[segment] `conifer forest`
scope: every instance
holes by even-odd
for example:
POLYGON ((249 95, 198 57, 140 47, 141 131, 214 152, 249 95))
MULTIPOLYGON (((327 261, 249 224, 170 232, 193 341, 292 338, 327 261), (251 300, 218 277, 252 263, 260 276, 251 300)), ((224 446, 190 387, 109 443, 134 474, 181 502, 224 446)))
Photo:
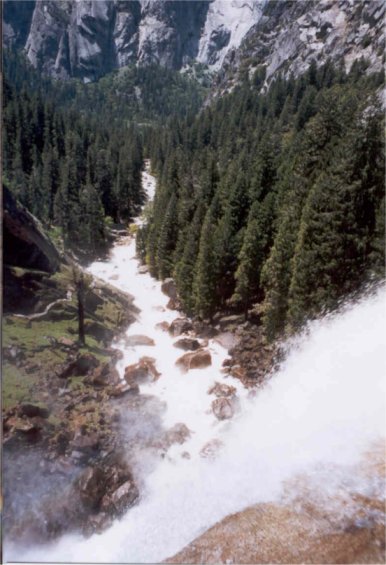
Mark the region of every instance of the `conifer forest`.
POLYGON ((4 563, 384 563, 386 558, 385 403, 385 37, 386 9, 383 0, 3 0, 2 5, 3 50, 2 69, 3 294, 2 325, 2 555, 4 563))

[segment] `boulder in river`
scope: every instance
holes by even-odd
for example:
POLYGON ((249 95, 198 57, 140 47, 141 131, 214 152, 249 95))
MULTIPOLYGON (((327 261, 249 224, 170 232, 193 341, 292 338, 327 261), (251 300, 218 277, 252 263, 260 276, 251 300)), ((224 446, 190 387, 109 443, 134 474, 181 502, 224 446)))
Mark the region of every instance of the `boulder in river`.
POLYGON ((91 510, 95 510, 99 508, 100 502, 104 494, 105 486, 104 474, 101 468, 97 466, 93 467, 87 467, 80 475, 74 483, 74 489, 84 507, 91 510))
POLYGON ((191 436, 191 432, 187 426, 183 423, 177 423, 171 428, 165 432, 165 438, 169 446, 175 444, 175 443, 182 444, 191 436))
POLYGON ((105 513, 120 516, 139 499, 139 492, 133 480, 130 479, 126 481, 110 494, 104 495, 101 504, 101 508, 105 513))
POLYGON ((138 363, 130 365, 125 368, 124 378, 128 384, 135 383, 142 383, 149 379, 149 372, 146 366, 142 366, 138 363))
POLYGON ((213 394, 217 397, 234 397, 236 393, 236 388, 230 385, 225 384, 223 383, 215 382, 215 384, 208 390, 208 394, 213 394))
POLYGON ((177 423, 172 427, 164 432, 159 438, 152 442, 152 447, 163 452, 167 451, 172 445, 177 444, 181 445, 191 436, 191 432, 187 426, 183 423, 177 423))
POLYGON ((181 349, 185 351, 194 351, 200 348, 200 344, 199 341, 193 338, 181 338, 173 344, 174 346, 175 347, 181 349))
POLYGON ((128 347, 143 346, 154 346, 155 344, 154 340, 151 338, 147 336, 143 335, 133 335, 131 336, 126 336, 124 340, 125 340, 125 342, 128 347))
POLYGON ((141 265, 138 269, 138 274, 147 274, 149 271, 149 269, 147 265, 141 265))
POLYGON ((186 333, 192 330, 192 323, 186 318, 176 318, 170 325, 169 329, 169 333, 174 337, 177 337, 184 333, 186 333))
POLYGON ((138 361, 140 362, 127 366, 125 369, 124 378, 128 384, 135 383, 140 384, 145 382, 151 379, 154 381, 158 379, 160 375, 155 366, 155 359, 151 357, 144 356, 138 361))
POLYGON ((204 368, 212 364, 210 352, 206 350, 198 350, 198 351, 187 353, 182 356, 176 361, 176 365, 177 365, 185 372, 191 369, 198 369, 204 368))
POLYGON ((171 278, 167 278, 162 282, 161 289, 163 293, 167 296, 172 299, 177 299, 177 291, 175 283, 173 279, 171 278))
POLYGON ((215 399, 212 403, 212 408, 213 412, 217 419, 222 420, 229 419, 233 417, 234 413, 234 404, 230 398, 220 397, 215 399))
POLYGON ((163 563, 289 563, 293 564, 312 563, 385 563, 385 537, 384 526, 371 519, 371 509, 365 504, 359 508, 356 503, 350 513, 350 503, 344 509, 336 500, 332 508, 327 511, 314 503, 309 504, 306 511, 298 505, 288 506, 270 503, 261 503, 225 517, 189 544, 176 555, 165 559, 163 563), (343 524, 341 515, 345 515, 343 524))
POLYGON ((200 456, 203 458, 211 459, 215 459, 219 454, 220 449, 223 447, 223 443, 219 439, 215 438, 207 442, 200 451, 200 456))
POLYGON ((170 326, 168 322, 164 321, 162 322, 160 322, 155 325, 155 328, 160 330, 163 331, 168 331, 170 326))
POLYGON ((166 306, 167 309, 172 310, 179 310, 181 309, 181 305, 179 301, 175 299, 171 298, 168 302, 166 306))

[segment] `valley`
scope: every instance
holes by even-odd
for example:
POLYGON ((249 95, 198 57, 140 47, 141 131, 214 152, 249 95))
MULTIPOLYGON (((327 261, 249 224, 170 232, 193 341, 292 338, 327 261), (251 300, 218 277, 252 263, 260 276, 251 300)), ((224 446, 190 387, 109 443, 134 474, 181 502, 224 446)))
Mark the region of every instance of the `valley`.
POLYGON ((3 493, 3 556, 7 563, 385 563, 385 474, 385 198, 384 3, 319 0, 78 0, 5 0, 3 14, 4 43, 2 137, 3 195, 3 318, 2 323, 3 493))

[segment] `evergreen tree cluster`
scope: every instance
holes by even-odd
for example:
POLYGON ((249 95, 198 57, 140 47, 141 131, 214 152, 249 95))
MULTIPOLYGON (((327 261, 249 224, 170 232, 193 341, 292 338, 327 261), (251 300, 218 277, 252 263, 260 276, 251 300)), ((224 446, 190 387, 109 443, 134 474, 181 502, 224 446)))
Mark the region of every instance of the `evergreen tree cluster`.
POLYGON ((155 122, 164 123, 169 118, 192 116, 196 114, 202 105, 208 89, 205 84, 205 76, 197 80, 187 75, 155 65, 140 67, 131 65, 107 74, 96 82, 85 84, 78 79, 63 81, 54 81, 35 70, 26 59, 23 53, 13 50, 5 50, 4 55, 4 73, 19 92, 27 84, 29 92, 39 90, 55 90, 55 104, 67 110, 72 110, 87 114, 94 114, 104 118, 107 123, 128 121, 147 126, 155 122))
MULTIPOLYGON (((142 137, 137 127, 130 122, 120 121, 111 121, 108 112, 96 113, 90 102, 78 105, 58 102, 70 86, 41 78, 20 59, 13 55, 14 67, 7 66, 4 80, 3 123, 3 163, 4 179, 9 188, 22 203, 47 226, 51 225, 60 226, 65 246, 92 254, 100 252, 106 246, 105 219, 108 215, 116 222, 128 221, 137 212, 144 199, 141 186, 142 152, 142 137)), ((88 85, 81 85, 85 90, 88 85)))
POLYGON ((364 282, 383 275, 384 257, 384 154, 383 113, 379 107, 379 90, 383 83, 382 73, 365 75, 366 62, 362 60, 353 64, 349 74, 328 62, 319 68, 314 63, 303 76, 286 80, 279 77, 265 93, 259 93, 260 86, 246 76, 243 84, 205 109, 192 121, 175 120, 173 127, 159 129, 152 135, 150 151, 153 167, 159 182, 151 217, 138 236, 138 248, 154 275, 160 278, 174 276, 186 312, 204 318, 211 318, 219 310, 238 311, 251 314, 263 324, 267 337, 271 339, 284 331, 300 327, 306 318, 317 316, 325 308, 334 308, 342 297, 358 289, 364 282))

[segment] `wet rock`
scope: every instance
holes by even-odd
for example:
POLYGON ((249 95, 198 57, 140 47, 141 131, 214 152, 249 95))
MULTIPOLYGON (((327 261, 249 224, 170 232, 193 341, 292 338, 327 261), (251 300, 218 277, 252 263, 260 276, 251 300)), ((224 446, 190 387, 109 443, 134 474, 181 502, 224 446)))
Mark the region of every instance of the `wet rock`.
POLYGON ((144 335, 134 335, 130 336, 126 336, 125 339, 126 346, 130 347, 141 346, 154 346, 155 344, 154 340, 144 335))
POLYGON ((26 416, 30 418, 37 417, 44 418, 48 418, 50 413, 49 409, 45 406, 36 404, 28 403, 21 403, 18 409, 20 416, 26 416))
POLYGON ((149 271, 149 269, 147 265, 143 265, 138 268, 138 274, 147 274, 149 271))
POLYGON ((187 319, 185 318, 176 318, 170 325, 169 330, 169 332, 173 337, 177 337, 184 333, 186 333, 193 329, 192 323, 187 319))
POLYGON ((200 456, 204 458, 211 459, 215 459, 219 454, 220 449, 222 448, 223 444, 219 439, 215 438, 206 443, 200 451, 200 456))
POLYGON ((234 365, 233 367, 232 365, 231 372, 232 376, 241 380, 244 381, 247 375, 247 372, 245 368, 240 366, 241 365, 234 365))
POLYGON ((164 321, 162 322, 160 322, 155 325, 155 328, 160 330, 163 331, 168 331, 170 326, 168 322, 164 321))
POLYGON ((153 306, 152 309, 154 311, 161 312, 165 312, 166 310, 166 308, 160 305, 155 305, 157 306, 153 306))
POLYGON ((126 510, 135 504, 139 498, 139 491, 133 480, 129 479, 110 494, 104 496, 101 503, 102 510, 108 513, 112 513, 119 516, 123 514, 126 510))
POLYGON ((83 376, 87 375, 90 371, 96 368, 100 363, 98 359, 93 355, 89 353, 79 354, 76 358, 69 361, 63 366, 58 374, 59 378, 67 378, 73 376, 83 376))
POLYGON ((149 373, 152 377, 154 381, 158 379, 160 377, 161 373, 157 370, 155 365, 156 361, 156 359, 152 357, 146 356, 144 356, 140 358, 139 363, 142 367, 143 366, 147 367, 149 373))
POLYGON ((138 363, 127 366, 125 369, 124 378, 128 384, 137 383, 142 383, 149 380, 149 372, 146 366, 142 366, 138 363))
POLYGON ((166 306, 168 310, 178 310, 176 311, 182 310, 182 305, 180 301, 178 299, 170 298, 166 306))
POLYGON ((77 432, 74 437, 70 444, 72 448, 76 451, 90 455, 96 454, 100 445, 100 440, 98 434, 94 433, 90 434, 82 434, 81 432, 77 432))
POLYGON ((61 430, 51 438, 50 442, 50 446, 55 450, 58 455, 63 454, 65 453, 71 439, 71 435, 69 432, 64 430, 61 430))
POLYGON ((215 382, 214 386, 213 386, 208 390, 208 394, 213 394, 217 397, 224 397, 228 398, 230 397, 234 397, 236 393, 236 388, 232 386, 222 383, 215 382))
POLYGON ((99 508, 101 499, 104 495, 105 489, 105 477, 102 469, 96 466, 97 467, 89 467, 79 476, 74 485, 74 489, 84 507, 91 510, 96 510, 99 508))
POLYGON ((198 340, 191 338, 181 338, 176 342, 172 345, 177 348, 187 351, 194 351, 200 348, 200 344, 198 340))
POLYGON ((213 339, 223 347, 228 350, 235 346, 238 341, 238 339, 233 332, 224 332, 219 334, 213 339))
POLYGON ((170 298, 176 300, 177 298, 177 291, 175 283, 173 279, 171 278, 167 278, 162 282, 161 289, 164 294, 170 298))
POLYGON ((211 339, 212 338, 218 334, 218 330, 212 326, 207 324, 207 323, 200 321, 194 321, 193 324, 193 330, 196 335, 201 338, 207 339, 211 339))
POLYGON ((186 372, 191 369, 198 369, 204 368, 212 364, 210 352, 206 350, 198 350, 198 351, 185 354, 179 358, 176 362, 180 369, 186 372))
POLYGON ((133 382, 127 383, 122 382, 116 386, 112 387, 109 387, 108 391, 107 391, 110 397, 116 397, 118 398, 130 393, 131 394, 138 394, 139 392, 139 386, 137 383, 133 382))
POLYGON ((182 444, 191 436, 191 432, 187 426, 183 423, 177 423, 165 433, 165 438, 169 446, 177 443, 182 444))
POLYGON ((155 359, 151 357, 144 356, 138 361, 140 362, 127 366, 125 369, 124 377, 127 383, 130 384, 134 383, 141 384, 147 381, 152 380, 154 381, 158 379, 160 375, 155 366, 155 359))
POLYGON ((100 512, 95 515, 91 515, 88 519, 82 530, 84 535, 88 537, 95 533, 100 534, 105 530, 110 527, 113 523, 113 518, 108 513, 104 512, 100 512))
POLYGON ((229 419, 233 417, 234 413, 234 404, 229 398, 221 397, 215 399, 212 403, 212 408, 213 412, 217 419, 222 420, 229 419))
POLYGON ((164 454, 172 445, 177 444, 182 445, 191 435, 191 430, 183 423, 178 423, 165 432, 150 443, 150 446, 158 451, 162 452, 164 454))

